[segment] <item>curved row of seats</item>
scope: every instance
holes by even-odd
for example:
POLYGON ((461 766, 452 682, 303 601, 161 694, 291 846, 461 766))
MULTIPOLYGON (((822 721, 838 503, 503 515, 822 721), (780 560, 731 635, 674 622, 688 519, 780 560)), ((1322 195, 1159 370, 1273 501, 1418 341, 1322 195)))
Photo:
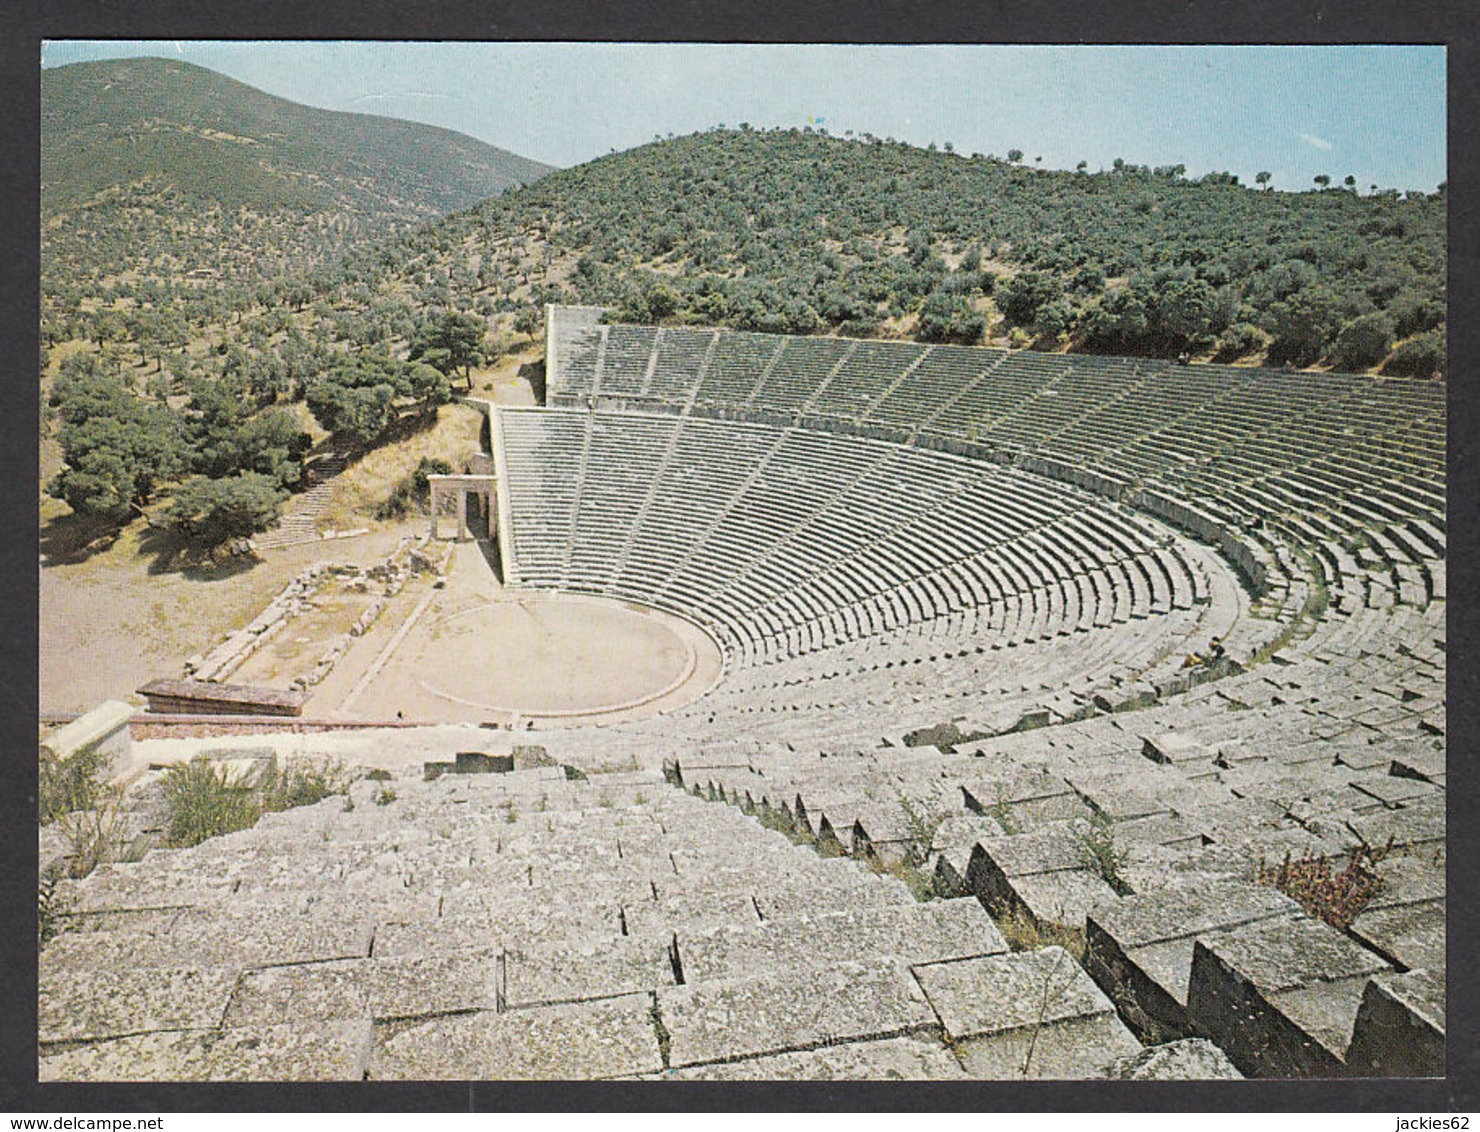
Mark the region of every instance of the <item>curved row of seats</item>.
POLYGON ((773 661, 972 611, 995 645, 1041 639, 1191 609, 1206 588, 1166 530, 1082 492, 1015 469, 879 441, 774 426, 614 411, 506 409, 499 413, 511 508, 509 579, 522 586, 605 594, 676 610, 716 631, 736 664, 773 661))
MULTIPOLYGON (((1218 366, 1179 366, 1160 361, 702 330, 567 324, 556 307, 551 316, 573 343, 561 365, 556 403, 607 403, 723 415, 733 414, 965 449, 1011 462, 1031 457, 1078 480, 1080 470, 1093 471, 1096 489, 1130 497, 1145 489, 1192 503, 1233 533, 1271 523, 1278 538, 1327 564, 1371 544, 1381 558, 1397 602, 1433 599, 1429 564, 1444 559, 1445 385, 1437 382, 1218 366), (623 378, 608 388, 601 351, 589 347, 615 334, 624 342, 640 331, 643 341, 668 343, 699 359, 685 384, 671 367, 661 388, 623 378)), ((1319 583, 1339 582, 1332 571, 1318 574, 1319 583)))

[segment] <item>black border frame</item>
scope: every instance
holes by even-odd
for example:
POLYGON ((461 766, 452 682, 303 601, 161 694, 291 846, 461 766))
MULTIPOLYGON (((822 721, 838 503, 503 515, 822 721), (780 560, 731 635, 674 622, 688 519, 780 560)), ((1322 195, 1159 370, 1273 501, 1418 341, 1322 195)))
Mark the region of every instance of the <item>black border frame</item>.
MULTIPOLYGON (((10 537, 0 542, 0 735, 14 762, 0 823, 0 907, 8 912, 0 935, 0 1110, 12 1112, 431 1111, 1007 1111, 1104 1112, 1293 1111, 1428 1113, 1478 1109, 1475 947, 1449 947, 1448 1078, 1434 1081, 839 1083, 596 1083, 38 1084, 36 1078, 36 976, 32 890, 36 873, 35 766, 29 760, 30 723, 38 708, 35 481, 39 387, 30 377, 38 347, 40 41, 49 38, 714 41, 719 42, 1261 44, 1429 43, 1448 47, 1449 356, 1468 362, 1480 355, 1474 292, 1477 263, 1475 112, 1480 73, 1480 23, 1461 2, 1325 4, 1318 0, 1256 0, 1220 7, 1183 0, 1122 0, 1118 3, 939 0, 934 3, 824 1, 801 10, 785 0, 604 6, 597 0, 542 0, 517 6, 505 0, 434 0, 408 5, 347 0, 267 0, 254 4, 204 4, 199 0, 31 0, 10 9, 0 43, 0 186, 6 206, 0 212, 0 342, 14 383, 6 398, 16 411, 0 414, 0 492, 10 537)), ((1476 940, 1474 786, 1477 685, 1474 608, 1476 412, 1464 377, 1450 374, 1448 567, 1455 615, 1450 618, 1449 715, 1449 936, 1456 941, 1476 940)))

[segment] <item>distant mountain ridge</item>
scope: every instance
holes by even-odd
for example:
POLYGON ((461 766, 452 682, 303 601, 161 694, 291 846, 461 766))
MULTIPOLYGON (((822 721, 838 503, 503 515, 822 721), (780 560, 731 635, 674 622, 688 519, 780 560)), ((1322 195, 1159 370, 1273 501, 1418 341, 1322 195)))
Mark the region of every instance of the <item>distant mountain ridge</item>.
POLYGON ((252 289, 307 274, 312 268, 544 176, 551 167, 442 128, 402 120, 304 107, 192 64, 166 59, 140 58, 74 64, 42 71, 41 86, 42 333, 65 339, 77 318, 90 309, 172 308, 207 322, 243 308, 252 289))
POLYGON ((311 200, 333 195, 335 178, 346 178, 363 189, 427 214, 453 211, 550 172, 553 168, 443 128, 390 118, 312 108, 285 100, 196 65, 167 59, 141 58, 72 64, 42 71, 42 206, 46 215, 107 189, 153 176, 168 176, 186 189, 203 190, 227 199, 256 191, 311 200))

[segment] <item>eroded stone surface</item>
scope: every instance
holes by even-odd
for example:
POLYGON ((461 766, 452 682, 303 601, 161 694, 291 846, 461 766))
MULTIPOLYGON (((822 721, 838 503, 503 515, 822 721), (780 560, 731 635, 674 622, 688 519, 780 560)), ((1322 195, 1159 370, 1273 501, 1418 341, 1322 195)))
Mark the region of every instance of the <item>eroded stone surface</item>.
POLYGON ((38 1063, 41 1081, 334 1081, 361 1080, 371 1048, 371 1023, 366 1019, 311 1020, 271 1026, 232 1027, 222 1031, 165 1031, 92 1043, 57 1052, 43 1052, 38 1063))
POLYGON ((670 1064, 675 1067, 743 1056, 787 1051, 832 1042, 888 1037, 931 1026, 936 1019, 909 970, 895 963, 848 962, 828 969, 792 973, 777 968, 748 979, 736 979, 665 989, 658 994, 658 1010, 670 1038, 670 1064))
POLYGON ((633 995, 604 1001, 517 1010, 504 1013, 483 1012, 439 1018, 378 1036, 369 1069, 372 1080, 458 1080, 595 1079, 655 1072, 663 1065, 653 1018, 651 995, 633 995))
POLYGON ((1206 1039, 1193 1038, 1151 1047, 1113 1062, 1104 1069, 1103 1076, 1115 1080, 1217 1080, 1244 1079, 1242 1075, 1218 1047, 1206 1039))
POLYGON ((673 986, 676 982, 670 954, 670 942, 660 937, 614 936, 564 942, 530 942, 509 947, 504 953, 505 975, 504 994, 509 1007, 600 998, 673 986))
MULTIPOLYGON (((38 1039, 43 1043, 105 1038, 160 1030, 209 1029, 220 1025, 240 971, 234 968, 219 968, 155 966, 76 968, 44 964, 38 999, 38 1039)), ((50 949, 42 955, 50 958, 50 949)))
POLYGON ((691 1066, 656 1075, 661 1079, 690 1080, 952 1080, 967 1076, 959 1062, 939 1039, 925 1035, 909 1035, 888 1039, 833 1045, 811 1050, 772 1055, 735 1062, 691 1066))
POLYGON ((1066 951, 1055 946, 1036 951, 926 965, 916 968, 916 974, 931 1004, 953 1041, 1042 1023, 1113 1012, 1111 1003, 1066 951))
POLYGON ((906 905, 896 905, 769 922, 744 929, 725 929, 679 938, 679 953, 686 982, 697 983, 760 973, 773 968, 793 970, 842 962, 861 955, 919 963, 1005 952, 1008 948, 996 926, 974 897, 906 905))
POLYGON ((1415 970, 1403 973, 1385 973, 1373 977, 1366 987, 1355 1025, 1347 1060, 1352 1073, 1367 1076, 1443 1076, 1445 1067, 1446 1017, 1445 980, 1441 971, 1415 970))
POLYGON ((1048 1021, 967 1039, 957 1046, 958 1055, 969 1077, 996 1080, 1013 1079, 1080 1079, 1100 1076, 1108 1064, 1133 1054, 1142 1047, 1113 1012, 1048 1021))
POLYGON ((269 1027, 289 1019, 327 1020, 370 1017, 366 960, 274 967, 245 972, 238 983, 225 1016, 225 1025, 236 1028, 255 1026, 269 1027))

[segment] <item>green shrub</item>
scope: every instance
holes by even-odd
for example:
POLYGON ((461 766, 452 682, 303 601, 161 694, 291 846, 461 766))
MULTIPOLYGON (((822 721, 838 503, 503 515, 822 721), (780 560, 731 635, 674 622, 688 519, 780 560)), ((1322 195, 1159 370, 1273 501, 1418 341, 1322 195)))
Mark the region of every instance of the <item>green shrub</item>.
POLYGON ((170 814, 167 841, 174 848, 190 847, 207 839, 251 828, 263 814, 316 803, 331 795, 348 793, 348 776, 336 765, 290 767, 268 771, 253 787, 228 782, 227 767, 204 758, 171 767, 164 782, 170 814))
POLYGON ((108 759, 94 745, 80 749, 63 760, 46 751, 41 751, 38 784, 38 820, 41 825, 47 825, 70 813, 92 809, 101 796, 108 759))
POLYGON ((1416 377, 1431 377, 1444 372, 1447 362, 1446 333, 1441 329, 1423 333, 1398 345, 1383 367, 1383 374, 1416 377))
POLYGON ((1378 363, 1387 355, 1392 344, 1394 331, 1391 319, 1381 312, 1362 315, 1345 324, 1338 333, 1331 358, 1339 369, 1365 369, 1378 363))
POLYGON ((165 781, 165 789, 170 815, 167 837, 169 846, 180 848, 192 846, 211 838, 250 828, 263 813, 259 798, 249 789, 228 784, 226 767, 208 760, 198 759, 169 768, 165 781))
POLYGON ((376 519, 385 520, 402 518, 414 508, 422 509, 429 503, 430 493, 429 476, 435 474, 452 474, 454 468, 447 461, 437 458, 423 457, 411 474, 398 483, 390 496, 377 507, 376 519))
POLYGON ((1105 883, 1119 895, 1124 896, 1131 891, 1121 875, 1127 853, 1125 849, 1115 846, 1113 822, 1107 815, 1096 811, 1090 819, 1088 826, 1077 831, 1080 840, 1091 859, 1091 868, 1105 883))

